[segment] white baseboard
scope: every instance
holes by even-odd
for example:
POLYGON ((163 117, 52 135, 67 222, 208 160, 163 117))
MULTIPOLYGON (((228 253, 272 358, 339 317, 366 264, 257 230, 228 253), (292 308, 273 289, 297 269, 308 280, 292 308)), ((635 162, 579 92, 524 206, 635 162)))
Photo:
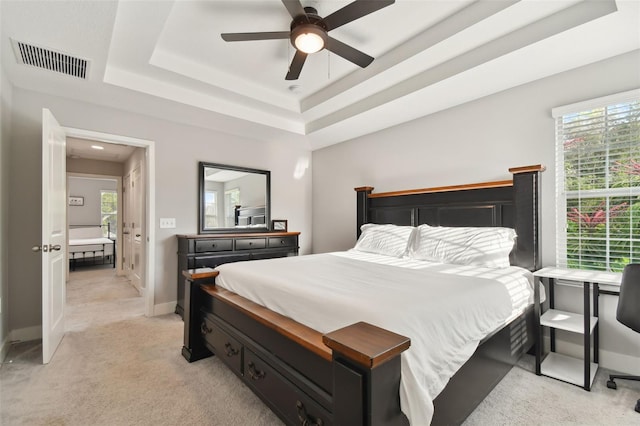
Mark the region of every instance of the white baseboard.
POLYGON ((42 338, 42 326, 34 326, 30 327, 25 328, 12 330, 10 333, 10 341, 24 341, 37 340, 42 338))
POLYGON ((158 304, 154 305, 153 314, 153 316, 156 316, 163 315, 171 313, 175 313, 175 310, 177 302, 170 302, 168 303, 158 304))

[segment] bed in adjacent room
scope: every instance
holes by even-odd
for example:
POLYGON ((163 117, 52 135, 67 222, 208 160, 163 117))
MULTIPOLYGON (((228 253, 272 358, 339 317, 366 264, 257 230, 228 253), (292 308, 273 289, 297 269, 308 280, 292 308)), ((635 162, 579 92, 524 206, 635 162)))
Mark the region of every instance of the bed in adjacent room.
POLYGON ((70 225, 68 231, 68 255, 70 267, 72 271, 81 266, 111 264, 115 269, 115 259, 116 255, 115 244, 115 235, 112 234, 109 224, 105 225, 70 225), (106 237, 103 230, 106 230, 106 237))
POLYGON ((514 180, 423 190, 373 194, 371 187, 358 188, 358 242, 350 251, 220 265, 214 282, 189 289, 189 312, 185 317, 185 356, 190 362, 215 353, 288 424, 354 424, 371 425, 404 424, 460 424, 534 342, 533 274, 539 263, 538 216, 538 182, 541 166, 512 169, 514 180))

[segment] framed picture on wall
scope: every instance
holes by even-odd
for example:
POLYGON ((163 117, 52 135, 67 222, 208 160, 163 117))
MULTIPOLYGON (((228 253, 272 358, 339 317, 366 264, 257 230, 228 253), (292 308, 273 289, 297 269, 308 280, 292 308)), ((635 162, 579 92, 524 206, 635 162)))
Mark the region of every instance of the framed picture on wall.
POLYGON ((84 204, 84 197, 80 196, 69 196, 68 203, 69 206, 83 206, 84 204))
POLYGON ((272 220, 272 225, 271 227, 272 231, 287 232, 287 220, 283 220, 276 219, 272 220))

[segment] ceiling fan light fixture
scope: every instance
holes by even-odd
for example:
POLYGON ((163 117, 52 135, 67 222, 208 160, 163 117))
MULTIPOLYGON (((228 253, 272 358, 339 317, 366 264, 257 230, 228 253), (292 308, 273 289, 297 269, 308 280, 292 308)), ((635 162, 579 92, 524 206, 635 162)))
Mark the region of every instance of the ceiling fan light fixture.
POLYGON ((326 31, 315 25, 311 24, 309 25, 300 25, 293 30, 291 36, 294 47, 298 50, 308 54, 315 53, 321 50, 325 47, 326 35, 326 31))

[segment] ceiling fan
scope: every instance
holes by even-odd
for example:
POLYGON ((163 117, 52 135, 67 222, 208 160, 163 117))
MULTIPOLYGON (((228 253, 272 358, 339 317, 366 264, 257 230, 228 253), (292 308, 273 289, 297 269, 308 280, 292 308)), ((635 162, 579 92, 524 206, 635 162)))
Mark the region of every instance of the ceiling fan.
POLYGON ((285 39, 289 38, 296 51, 286 76, 286 80, 296 80, 299 76, 308 54, 326 49, 363 68, 369 65, 374 58, 354 48, 331 37, 327 33, 332 30, 381 9, 394 3, 396 0, 356 0, 335 12, 323 18, 318 15, 316 9, 312 7, 303 7, 299 0, 281 0, 287 10, 293 19, 289 31, 240 33, 225 33, 221 34, 222 39, 228 42, 241 41, 279 39, 285 39))

